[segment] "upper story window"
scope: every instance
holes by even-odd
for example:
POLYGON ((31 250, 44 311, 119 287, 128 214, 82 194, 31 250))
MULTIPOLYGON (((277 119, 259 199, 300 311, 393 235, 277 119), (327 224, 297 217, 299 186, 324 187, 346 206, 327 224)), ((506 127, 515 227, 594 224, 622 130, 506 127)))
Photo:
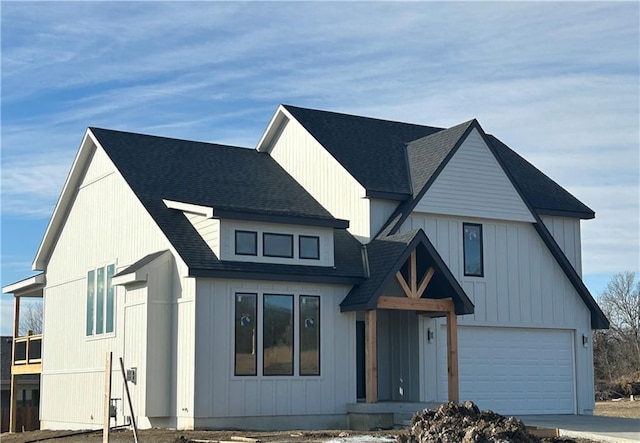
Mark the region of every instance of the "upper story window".
POLYGON ((484 275, 483 264, 483 249, 482 226, 481 224, 468 223, 463 223, 463 244, 464 266, 464 276, 472 276, 481 277, 484 275))
POLYGON ((114 329, 115 303, 114 288, 112 284, 112 278, 115 273, 115 266, 114 264, 88 271, 87 276, 86 311, 86 336, 94 336, 113 333, 114 329))
POLYGON ((304 259, 314 259, 318 260, 320 258, 319 245, 319 236, 313 236, 299 235, 299 258, 304 259))
POLYGON ((293 258, 293 235, 287 234, 265 233, 263 235, 263 255, 269 257, 274 257, 293 258))
POLYGON ((257 233, 252 231, 235 231, 235 255, 248 255, 257 256, 257 233))

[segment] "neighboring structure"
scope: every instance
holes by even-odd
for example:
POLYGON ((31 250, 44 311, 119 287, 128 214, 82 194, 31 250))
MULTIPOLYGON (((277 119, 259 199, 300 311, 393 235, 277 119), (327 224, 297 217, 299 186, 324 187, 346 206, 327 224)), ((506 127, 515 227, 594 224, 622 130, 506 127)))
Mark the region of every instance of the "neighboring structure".
MULTIPOLYGON (((594 399, 591 331, 609 324, 581 280, 580 220, 593 218, 595 213, 473 121, 445 129, 280 105, 255 150, 92 128, 88 128, 34 261, 45 303, 41 407, 42 428, 90 428, 102 425, 105 353, 111 351, 136 373, 130 385, 136 418, 142 427, 223 428, 345 427, 348 413, 387 411, 410 403, 470 399, 482 407, 509 414, 592 414, 594 399)), ((124 398, 122 379, 114 376, 112 397, 124 398)), ((34 291, 34 285, 15 283, 4 292, 34 291)), ((120 406, 117 413, 120 423, 132 412, 120 406)))
MULTIPOLYGON (((38 418, 39 394, 39 374, 29 374, 14 376, 13 383, 15 388, 14 395, 15 399, 16 425, 16 429, 34 430, 39 428, 38 418)), ((9 431, 11 412, 12 365, 14 361, 13 356, 13 336, 0 336, 0 378, 2 421, 0 432, 5 432, 9 431)))

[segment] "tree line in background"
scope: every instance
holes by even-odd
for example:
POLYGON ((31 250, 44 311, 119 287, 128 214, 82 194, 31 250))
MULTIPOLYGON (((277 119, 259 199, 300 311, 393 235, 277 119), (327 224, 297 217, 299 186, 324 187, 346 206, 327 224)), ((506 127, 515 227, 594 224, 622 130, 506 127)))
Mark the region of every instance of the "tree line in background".
POLYGON ((596 400, 603 400, 632 395, 640 395, 640 281, 636 281, 636 272, 622 272, 613 276, 599 299, 599 305, 610 321, 610 328, 606 330, 595 330, 593 339, 596 400))

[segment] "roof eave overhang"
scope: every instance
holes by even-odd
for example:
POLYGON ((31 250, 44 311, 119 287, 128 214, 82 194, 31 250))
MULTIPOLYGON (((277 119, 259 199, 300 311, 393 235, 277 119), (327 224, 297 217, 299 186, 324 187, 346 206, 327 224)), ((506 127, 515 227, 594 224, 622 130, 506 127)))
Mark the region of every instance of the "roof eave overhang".
POLYGON ((11 284, 3 287, 2 292, 6 294, 12 294, 16 297, 42 297, 44 288, 46 284, 46 278, 44 272, 11 284))
POLYGON ((396 192, 380 191, 366 189, 366 197, 374 199, 384 199, 389 200, 404 201, 410 199, 412 195, 411 193, 400 193, 396 192))
POLYGON ((87 129, 84 135, 78 151, 72 165, 47 227, 44 235, 32 264, 32 270, 45 270, 52 249, 56 242, 60 230, 64 224, 68 214, 69 206, 74 199, 76 186, 82 178, 87 163, 93 152, 93 148, 100 145, 90 129, 87 129))
POLYGON ((585 220, 595 219, 595 212, 593 211, 588 212, 584 211, 571 211, 554 209, 540 208, 535 207, 535 210, 539 215, 556 216, 573 218, 577 218, 585 220))
POLYGON ((255 148, 257 151, 262 152, 270 153, 283 131, 287 124, 293 117, 285 108, 283 105, 279 105, 276 111, 270 121, 267 127, 255 148))
POLYGON ((188 277, 213 278, 220 278, 242 280, 288 281, 291 282, 316 283, 339 284, 355 285, 361 283, 364 279, 363 277, 353 276, 321 275, 298 274, 289 272, 277 273, 260 271, 217 269, 207 269, 189 268, 188 277))
POLYGON ((285 215, 270 213, 260 213, 221 209, 214 209, 214 218, 221 218, 272 223, 276 223, 311 226, 328 227, 342 229, 347 229, 349 226, 349 221, 340 219, 328 218, 310 217, 294 215, 285 215))

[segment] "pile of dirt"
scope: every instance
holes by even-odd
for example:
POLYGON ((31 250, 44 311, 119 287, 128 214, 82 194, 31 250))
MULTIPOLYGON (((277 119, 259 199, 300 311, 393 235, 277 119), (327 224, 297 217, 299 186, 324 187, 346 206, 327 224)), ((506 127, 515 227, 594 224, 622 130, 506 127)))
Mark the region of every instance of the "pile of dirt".
POLYGON ((522 421, 514 417, 505 417, 491 411, 481 411, 472 401, 461 404, 450 402, 441 405, 436 409, 426 409, 413 417, 409 433, 399 435, 397 441, 401 443, 530 443, 553 442, 575 443, 574 440, 558 438, 539 438, 528 431, 522 421))

